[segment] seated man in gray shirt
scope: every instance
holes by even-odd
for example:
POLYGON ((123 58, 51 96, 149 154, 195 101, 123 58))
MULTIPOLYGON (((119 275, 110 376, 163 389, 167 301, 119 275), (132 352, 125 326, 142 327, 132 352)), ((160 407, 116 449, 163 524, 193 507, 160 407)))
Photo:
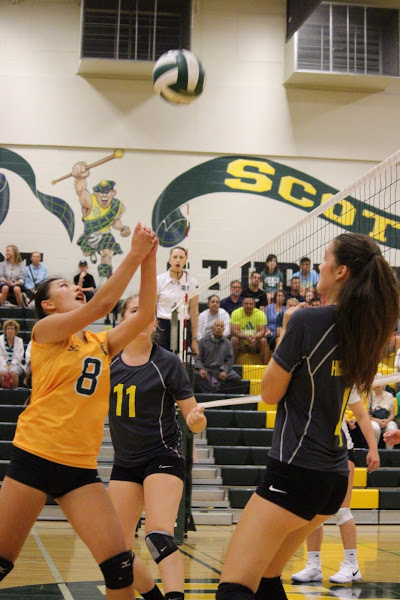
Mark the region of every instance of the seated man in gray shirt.
POLYGON ((200 392, 223 392, 228 388, 234 393, 235 386, 239 385, 241 381, 240 377, 236 372, 232 370, 233 362, 233 351, 231 342, 227 338, 223 336, 224 330, 224 322, 218 318, 213 324, 210 332, 206 333, 204 337, 199 340, 199 354, 195 362, 196 373, 195 374, 195 391, 200 392))

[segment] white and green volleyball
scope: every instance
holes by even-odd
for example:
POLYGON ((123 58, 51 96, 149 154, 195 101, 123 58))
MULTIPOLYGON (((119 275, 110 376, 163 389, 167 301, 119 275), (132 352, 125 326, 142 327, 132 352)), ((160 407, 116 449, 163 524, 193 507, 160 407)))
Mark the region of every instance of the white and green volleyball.
POLYGON ((162 55, 157 61, 153 70, 153 83, 154 91, 170 103, 177 104, 187 104, 191 102, 202 93, 205 83, 205 73, 202 65, 196 56, 191 51, 185 50, 170 50, 162 55))

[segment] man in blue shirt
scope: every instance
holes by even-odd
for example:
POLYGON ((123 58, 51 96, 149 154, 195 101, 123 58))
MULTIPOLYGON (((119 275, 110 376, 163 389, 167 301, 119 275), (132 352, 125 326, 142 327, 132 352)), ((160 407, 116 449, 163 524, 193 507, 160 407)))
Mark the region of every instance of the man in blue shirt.
POLYGON ((25 307, 28 307, 29 303, 33 300, 36 290, 38 284, 45 279, 47 279, 48 275, 47 267, 41 263, 41 253, 35 250, 31 255, 31 263, 25 268, 25 280, 24 284, 25 290, 22 294, 22 300, 25 307))
POLYGON ((230 296, 227 297, 221 300, 220 304, 220 308, 222 308, 227 311, 229 315, 235 310, 242 306, 243 299, 241 295, 242 291, 242 286, 240 280, 235 280, 230 283, 230 296))
POLYGON ((314 287, 318 281, 318 273, 314 270, 311 269, 311 260, 307 257, 303 257, 300 261, 300 270, 292 275, 295 277, 299 277, 300 281, 301 293, 304 293, 305 289, 314 287))

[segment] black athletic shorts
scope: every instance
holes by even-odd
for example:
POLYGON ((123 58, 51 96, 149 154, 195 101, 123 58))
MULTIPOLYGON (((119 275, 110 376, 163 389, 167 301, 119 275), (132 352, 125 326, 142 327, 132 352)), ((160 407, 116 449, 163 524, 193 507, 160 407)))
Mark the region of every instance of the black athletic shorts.
POLYGON ((130 467, 125 467, 114 463, 111 475, 109 480, 114 480, 127 481, 140 484, 142 485, 147 476, 157 473, 163 473, 176 476, 184 482, 185 480, 185 459, 173 453, 152 458, 138 465, 130 467))
POLYGON ((355 455, 354 448, 350 449, 348 449, 348 460, 354 463, 355 465, 355 455))
POLYGON ((86 485, 94 483, 102 483, 100 478, 96 469, 89 469, 67 466, 47 460, 12 445, 11 461, 6 475, 10 478, 36 489, 43 491, 56 500, 73 490, 86 485))
POLYGON ((267 467, 262 480, 256 491, 258 495, 280 506, 306 520, 310 521, 317 515, 333 515, 338 511, 345 497, 347 491, 348 477, 337 473, 313 470, 281 462, 268 457, 267 467))

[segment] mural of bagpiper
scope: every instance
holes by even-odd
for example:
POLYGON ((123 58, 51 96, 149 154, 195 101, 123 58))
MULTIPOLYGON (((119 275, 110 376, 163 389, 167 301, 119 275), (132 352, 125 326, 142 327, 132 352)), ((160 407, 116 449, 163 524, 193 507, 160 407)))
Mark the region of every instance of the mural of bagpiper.
POLYGON ((94 186, 91 193, 87 187, 87 180, 90 174, 89 170, 115 158, 122 158, 124 154, 123 150, 117 149, 112 154, 89 165, 83 161, 76 163, 72 168, 72 172, 52 182, 53 184, 72 176, 75 180, 75 190, 82 208, 82 218, 84 226, 84 231, 77 241, 84 255, 90 257, 91 263, 96 263, 98 253, 102 259, 97 268, 101 284, 112 275, 112 255, 124 253, 109 229, 112 228, 120 232, 121 237, 128 237, 131 233, 130 228, 122 223, 121 216, 125 210, 124 204, 116 198, 115 181, 107 180, 102 180, 94 186))

